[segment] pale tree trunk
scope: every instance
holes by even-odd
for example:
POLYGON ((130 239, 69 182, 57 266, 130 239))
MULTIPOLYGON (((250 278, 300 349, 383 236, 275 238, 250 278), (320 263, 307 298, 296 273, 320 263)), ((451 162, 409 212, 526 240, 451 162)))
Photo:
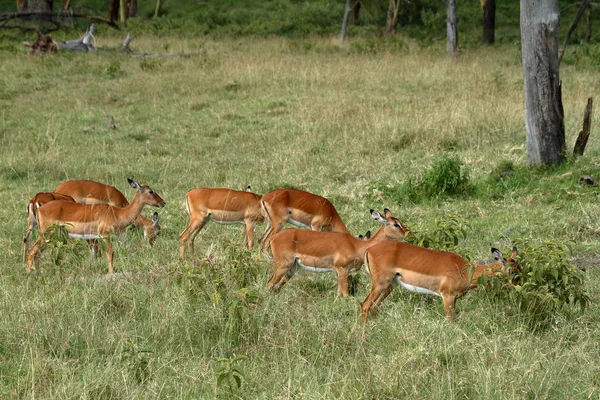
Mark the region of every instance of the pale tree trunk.
POLYGON ((525 117, 527 136, 527 151, 529 164, 533 166, 559 164, 564 160, 566 148, 565 141, 564 116, 561 94, 561 83, 559 77, 559 64, 558 43, 560 16, 557 0, 534 1, 528 0, 520 0, 520 18, 524 84, 525 117))
POLYGON ((456 0, 446 0, 447 14, 447 55, 451 57, 458 55, 458 38, 457 21, 456 4, 456 0))
POLYGON ((495 17, 496 5, 495 0, 481 0, 481 4, 483 13, 483 31, 482 42, 485 44, 493 44, 495 41, 495 17))
POLYGON ((127 23, 128 11, 127 4, 127 0, 119 0, 119 1, 120 21, 125 27, 127 23))
POLYGON ((400 7, 400 0, 389 0, 387 20, 386 23, 386 28, 385 35, 387 39, 395 35, 397 30, 398 16, 399 11, 400 7))
POLYGON ((153 18, 158 18, 160 15, 160 13, 162 5, 162 0, 157 0, 154 14, 153 18))
POLYGON ((345 39, 347 29, 348 19, 351 9, 352 8, 350 4, 351 0, 346 0, 344 14, 342 23, 341 32, 340 42, 343 43, 345 39))

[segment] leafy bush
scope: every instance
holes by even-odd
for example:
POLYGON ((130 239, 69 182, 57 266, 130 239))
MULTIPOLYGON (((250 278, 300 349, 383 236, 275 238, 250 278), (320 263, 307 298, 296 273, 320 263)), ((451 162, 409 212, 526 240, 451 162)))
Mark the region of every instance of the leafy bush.
POLYGON ((405 239, 406 242, 423 247, 437 250, 454 251, 457 247, 461 239, 465 239, 470 226, 465 221, 459 220, 458 216, 454 215, 449 215, 445 219, 436 221, 434 229, 427 229, 415 232, 411 231, 409 235, 405 239))
POLYGON ((513 301, 518 307, 529 326, 535 330, 547 326, 555 319, 557 312, 567 305, 578 305, 582 313, 590 301, 584 286, 584 272, 568 262, 566 253, 562 245, 547 241, 537 245, 533 244, 528 240, 514 241, 520 251, 516 262, 521 267, 521 271, 512 271, 508 282, 502 273, 489 277, 483 275, 480 279, 480 283, 484 284, 492 298, 504 301, 513 301))

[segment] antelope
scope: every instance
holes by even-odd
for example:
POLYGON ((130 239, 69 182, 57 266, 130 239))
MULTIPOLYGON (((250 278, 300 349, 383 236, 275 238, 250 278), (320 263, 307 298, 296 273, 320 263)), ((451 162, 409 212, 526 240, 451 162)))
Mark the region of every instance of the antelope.
POLYGON ((281 231, 286 223, 316 231, 329 231, 334 232, 349 233, 346 227, 335 208, 330 201, 323 197, 307 192, 295 189, 275 189, 262 197, 261 205, 267 226, 261 238, 261 252, 265 252, 270 242, 272 236, 281 231))
MULTIPOLYGON (((116 188, 112 186, 89 180, 69 180, 59 185, 53 192, 71 196, 77 203, 86 204, 107 204, 113 207, 123 208, 129 205, 127 198, 116 188)), ((144 238, 152 245, 156 239, 160 232, 159 215, 155 212, 151 220, 140 213, 132 225, 143 228, 144 238)))
POLYGON ((129 185, 137 191, 131 203, 125 207, 116 207, 106 204, 82 204, 59 200, 49 202, 38 209, 37 218, 40 230, 40 234, 34 243, 28 257, 28 272, 39 262, 39 255, 45 244, 45 232, 51 225, 56 224, 64 226, 70 237, 89 240, 96 239, 106 241, 106 252, 108 263, 108 273, 113 274, 113 247, 109 236, 113 233, 117 234, 134 222, 146 205, 164 208, 165 204, 163 199, 149 187, 145 185, 141 185, 132 179, 128 179, 129 185))
POLYGON ((445 314, 453 320, 456 299, 472 288, 476 287, 478 278, 484 274, 491 275, 499 270, 507 274, 511 268, 519 268, 515 262, 518 252, 517 248, 513 247, 512 254, 509 259, 504 259, 501 252, 496 248, 491 249, 496 262, 480 265, 469 262, 455 253, 432 250, 405 243, 389 242, 383 242, 370 247, 365 253, 365 266, 371 276, 372 286, 369 294, 361 304, 361 311, 362 320, 366 323, 368 311, 375 308, 388 296, 395 287, 399 285, 410 291, 442 297, 445 314))
POLYGON ((33 230, 37 228, 37 210, 43 205, 51 201, 60 200, 75 202, 75 200, 70 196, 62 194, 49 192, 39 192, 31 200, 30 198, 27 208, 27 233, 23 240, 23 250, 22 255, 24 262, 26 259, 33 230))
POLYGON ((384 209, 383 217, 378 211, 370 210, 372 218, 382 224, 378 231, 371 237, 369 233, 362 238, 356 238, 351 233, 335 232, 324 232, 295 229, 286 229, 273 236, 271 241, 274 269, 273 273, 268 281, 267 286, 273 290, 277 291, 301 268, 314 272, 323 272, 336 271, 338 276, 338 295, 349 296, 348 281, 349 273, 358 271, 362 267, 365 251, 375 244, 388 239, 402 240, 407 231, 403 225, 388 209, 384 209))
POLYGON ((204 227, 209 220, 222 224, 232 224, 241 223, 245 225, 244 244, 249 249, 253 249, 255 224, 264 220, 261 210, 260 203, 261 196, 252 192, 249 185, 245 192, 223 188, 199 188, 190 190, 186 197, 186 210, 190 218, 188 225, 180 235, 180 259, 184 260, 186 244, 189 244, 189 252, 194 255, 194 241, 196 236, 204 227))

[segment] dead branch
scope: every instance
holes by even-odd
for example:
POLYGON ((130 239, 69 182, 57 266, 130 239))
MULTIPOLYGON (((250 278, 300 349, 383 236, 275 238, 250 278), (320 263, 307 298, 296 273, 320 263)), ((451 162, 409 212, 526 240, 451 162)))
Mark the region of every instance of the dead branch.
POLYGON ((40 19, 46 18, 47 19, 59 19, 63 17, 74 18, 81 18, 104 23, 116 29, 120 29, 116 23, 106 18, 89 14, 77 13, 65 13, 61 11, 56 12, 44 10, 37 11, 15 12, 0 13, 0 21, 5 21, 13 19, 28 19, 32 17, 36 17, 40 19))
POLYGON ((591 129, 591 122, 593 107, 593 97, 588 98, 588 99, 584 114, 583 127, 578 136, 574 148, 574 155, 578 156, 582 156, 587 145, 591 129))
POLYGON ((568 32, 563 43, 562 49, 559 55, 559 65, 561 61, 565 52, 568 40, 578 24, 585 10, 590 6, 591 0, 584 0, 581 4, 573 21, 569 28, 568 32))
POLYGON ((32 55, 41 56, 47 54, 55 54, 58 52, 58 48, 49 35, 43 35, 38 29, 34 29, 37 36, 36 40, 32 42, 23 42, 23 46, 24 45, 31 48, 29 54, 32 55))

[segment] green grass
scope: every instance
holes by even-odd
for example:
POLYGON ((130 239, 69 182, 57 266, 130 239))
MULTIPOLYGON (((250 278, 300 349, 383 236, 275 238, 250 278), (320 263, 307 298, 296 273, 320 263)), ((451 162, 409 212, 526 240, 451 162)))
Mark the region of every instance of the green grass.
MULTIPOLYGON (((402 52, 365 45, 361 38, 340 49, 336 38, 211 40, 139 36, 132 45, 137 52, 192 51, 203 47, 207 53, 199 57, 141 60, 110 52, 31 59, 16 45, 0 54, 0 190, 2 196, 0 250, 3 262, 0 277, 0 398, 200 398, 597 398, 600 394, 599 268, 600 224, 600 189, 578 185, 577 178, 585 174, 600 179, 598 112, 585 156, 554 168, 535 171, 526 167, 522 71, 515 45, 466 50, 457 60, 447 60, 441 43, 423 50, 410 41, 402 52), (396 290, 364 328, 359 321, 359 304, 369 291, 370 278, 360 274, 356 297, 335 299, 335 277, 300 272, 276 295, 265 290, 271 267, 267 259, 242 249, 242 228, 209 224, 196 239, 196 259, 178 262, 178 236, 187 222, 183 204, 186 191, 197 186, 244 189, 249 183, 258 194, 283 185, 301 188, 330 198, 353 233, 376 229, 368 209, 387 207, 413 230, 430 230, 452 213, 471 226, 457 251, 470 258, 488 258, 491 245, 508 252, 511 240, 526 238, 572 244, 574 261, 587 268, 586 287, 593 302, 584 314, 565 307, 549 327, 534 332, 513 305, 496 302, 479 287, 457 302, 457 322, 446 321, 440 299, 396 290), (168 203, 160 210, 162 233, 152 249, 135 233, 125 234, 115 252, 116 277, 107 279, 105 258, 89 259, 83 243, 44 253, 39 270, 28 275, 19 257, 26 224, 25 203, 37 192, 51 190, 66 179, 93 179, 116 186, 131 198, 127 176, 153 187, 168 203), (473 191, 412 202, 403 198, 402 184, 420 179, 445 155, 460 158, 473 191), (223 365, 239 354, 248 358, 232 361, 242 373, 241 386, 218 381, 223 365), (105 113, 114 116, 117 130, 107 130, 105 113)), ((598 92, 597 67, 577 63, 564 65, 561 71, 568 148, 572 150, 588 96, 598 92)), ((115 38, 98 44, 118 44, 115 38)))

